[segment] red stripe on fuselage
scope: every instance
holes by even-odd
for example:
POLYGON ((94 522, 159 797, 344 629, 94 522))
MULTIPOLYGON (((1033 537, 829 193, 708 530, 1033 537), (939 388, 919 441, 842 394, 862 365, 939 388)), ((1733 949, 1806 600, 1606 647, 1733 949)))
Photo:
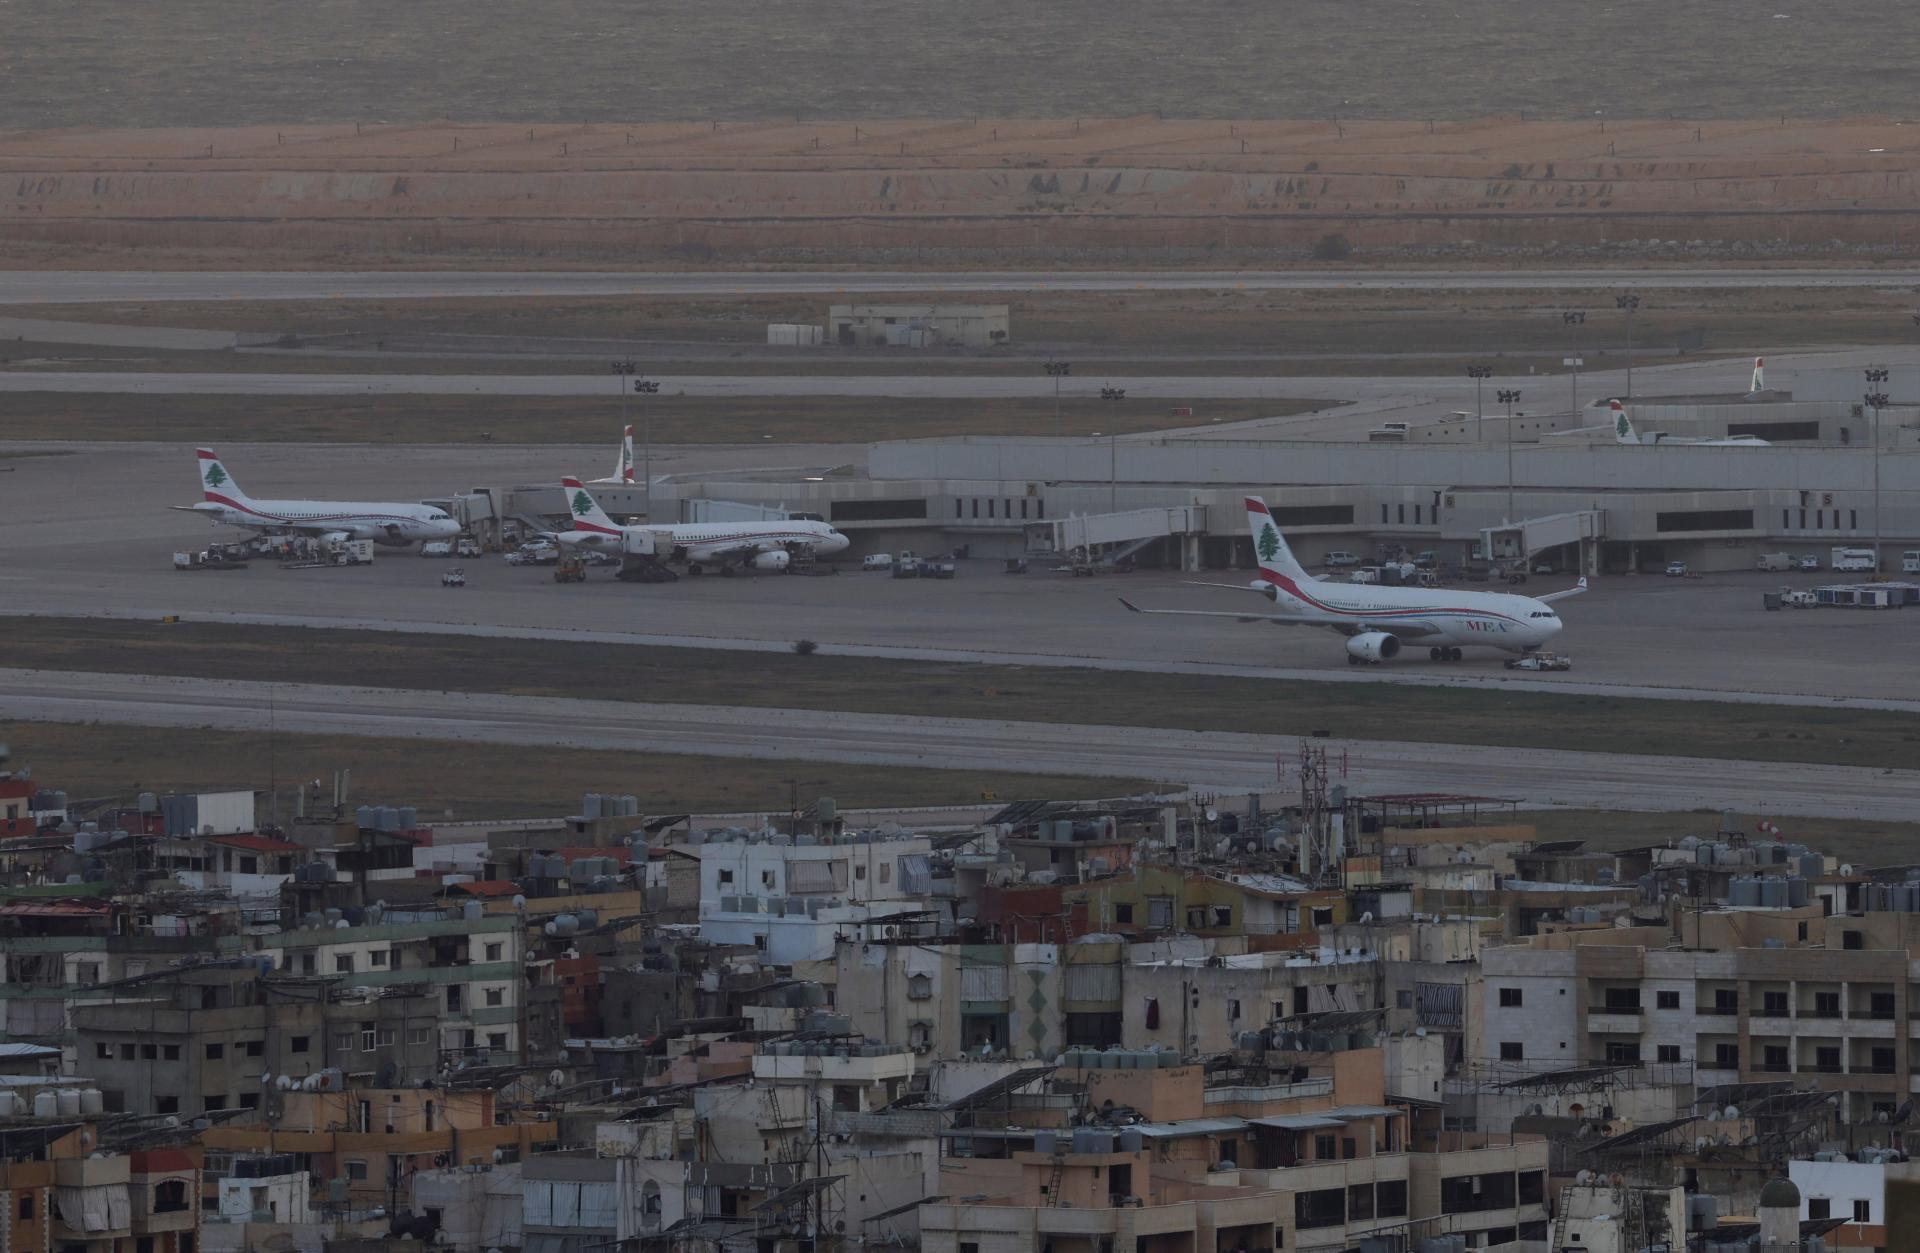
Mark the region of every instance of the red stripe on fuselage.
POLYGON ((1304 593, 1293 579, 1262 566, 1260 571, 1262 577, 1278 586, 1283 592, 1323 612, 1351 617, 1372 617, 1377 618, 1444 614, 1485 616, 1524 625, 1522 620, 1488 609, 1473 609, 1462 607, 1428 606, 1389 607, 1343 610, 1328 605, 1304 593))

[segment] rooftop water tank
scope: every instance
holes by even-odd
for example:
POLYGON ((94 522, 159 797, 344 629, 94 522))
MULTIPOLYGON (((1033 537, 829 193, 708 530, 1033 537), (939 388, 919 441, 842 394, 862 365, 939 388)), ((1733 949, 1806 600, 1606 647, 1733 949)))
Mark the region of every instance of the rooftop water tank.
POLYGON ((596 819, 602 816, 602 794, 590 792, 584 795, 582 807, 582 817, 590 819, 596 819))
POLYGON ((104 1100, 102 1091, 95 1088, 85 1088, 79 1092, 80 1112, 87 1116, 98 1116, 104 1112, 104 1100))
POLYGON ((62 1088, 57 1091, 57 1108, 59 1116, 63 1118, 79 1117, 81 1111, 81 1097, 80 1090, 76 1088, 62 1088))
POLYGON ((33 1097, 33 1118, 45 1120, 59 1117, 59 1104, 57 1094, 52 1089, 42 1089, 33 1097))

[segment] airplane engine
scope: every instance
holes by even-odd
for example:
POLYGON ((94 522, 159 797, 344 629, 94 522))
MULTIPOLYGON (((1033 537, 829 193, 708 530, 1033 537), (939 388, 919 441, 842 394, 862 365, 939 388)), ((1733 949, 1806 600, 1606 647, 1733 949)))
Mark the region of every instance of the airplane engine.
POLYGON ((1376 664, 1395 657, 1402 647, 1397 636, 1384 632, 1366 632, 1349 637, 1345 644, 1351 662, 1357 664, 1376 664))
POLYGON ((790 566, 791 557, 784 549, 759 553, 752 558, 750 564, 753 569, 768 571, 784 571, 790 566))

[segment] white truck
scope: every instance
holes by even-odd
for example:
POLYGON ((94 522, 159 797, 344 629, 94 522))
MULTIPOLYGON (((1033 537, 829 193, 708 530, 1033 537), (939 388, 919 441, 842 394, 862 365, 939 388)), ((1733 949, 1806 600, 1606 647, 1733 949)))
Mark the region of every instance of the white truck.
POLYGON ((1903 573, 1912 574, 1920 574, 1920 550, 1908 550, 1903 552, 1902 557, 1901 569, 1903 573))
POLYGON ((1845 547, 1833 547, 1832 558, 1829 569, 1835 572, 1871 572, 1877 569, 1873 550, 1869 548, 1845 547))
POLYGON ((1795 568, 1797 564, 1790 553, 1761 553, 1758 559, 1757 569, 1762 572, 1786 572, 1795 568))

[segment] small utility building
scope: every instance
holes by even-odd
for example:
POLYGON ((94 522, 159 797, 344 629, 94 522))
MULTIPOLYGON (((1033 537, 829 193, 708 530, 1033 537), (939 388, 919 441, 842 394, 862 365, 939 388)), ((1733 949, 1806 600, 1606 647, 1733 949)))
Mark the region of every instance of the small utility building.
POLYGON ((887 305, 832 305, 828 320, 830 341, 841 346, 912 347, 993 347, 1010 341, 1009 305, 887 305))

